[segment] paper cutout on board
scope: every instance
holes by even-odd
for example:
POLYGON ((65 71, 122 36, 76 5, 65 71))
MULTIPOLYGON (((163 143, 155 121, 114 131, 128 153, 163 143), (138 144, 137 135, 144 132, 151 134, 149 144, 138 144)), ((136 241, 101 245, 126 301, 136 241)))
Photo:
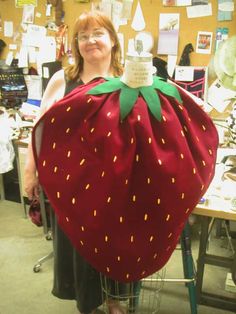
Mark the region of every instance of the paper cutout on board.
POLYGON ((136 9, 133 20, 131 26, 135 31, 140 31, 144 30, 146 25, 143 14, 141 7, 140 2, 138 1, 136 9))
POLYGON ((159 23, 159 32, 158 47, 157 52, 158 54, 169 55, 177 55, 178 50, 179 28, 179 14, 160 14, 159 23))

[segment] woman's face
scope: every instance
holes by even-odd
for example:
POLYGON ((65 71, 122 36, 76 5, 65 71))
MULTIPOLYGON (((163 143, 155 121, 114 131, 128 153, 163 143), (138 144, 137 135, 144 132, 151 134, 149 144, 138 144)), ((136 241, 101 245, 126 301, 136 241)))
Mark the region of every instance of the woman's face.
POLYGON ((96 63, 103 60, 106 61, 110 61, 112 48, 114 44, 110 37, 109 32, 103 27, 97 24, 94 24, 85 30, 78 32, 78 44, 79 50, 81 55, 84 60, 84 63, 96 63))

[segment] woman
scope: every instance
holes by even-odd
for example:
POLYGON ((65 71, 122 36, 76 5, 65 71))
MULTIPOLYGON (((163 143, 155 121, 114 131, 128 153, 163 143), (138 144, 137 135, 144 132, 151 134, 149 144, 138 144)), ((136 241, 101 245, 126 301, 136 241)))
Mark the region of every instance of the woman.
MULTIPOLYGON (((119 76, 122 74, 122 67, 120 61, 121 55, 121 51, 117 35, 111 21, 103 14, 96 12, 84 13, 77 19, 74 28, 72 42, 72 49, 74 56, 74 64, 68 67, 65 71, 61 70, 54 74, 49 83, 42 98, 41 109, 41 114, 48 110, 51 105, 63 97, 79 85, 85 84, 98 77, 119 76)), ((76 299, 79 311, 84 314, 99 313, 97 307, 102 304, 102 294, 99 273, 90 266, 75 250, 57 224, 56 218, 53 214, 52 221, 54 252, 54 285, 52 293, 56 296, 63 299, 76 299)), ((28 156, 25 169, 25 190, 30 200, 34 199, 39 197, 39 184, 36 172, 36 168, 32 152, 32 147, 30 143, 28 152, 28 156)), ((110 313, 122 313, 117 306, 110 306, 110 313)))

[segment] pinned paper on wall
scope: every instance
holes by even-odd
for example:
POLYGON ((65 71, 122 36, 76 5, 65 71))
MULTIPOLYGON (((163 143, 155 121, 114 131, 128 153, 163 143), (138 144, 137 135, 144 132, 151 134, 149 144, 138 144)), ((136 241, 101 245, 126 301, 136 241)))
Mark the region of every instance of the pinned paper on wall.
POLYGON ((178 50, 179 28, 179 14, 160 14, 159 23, 159 32, 158 47, 157 52, 158 54, 169 55, 177 55, 178 50))
POLYGON ((210 54, 211 52, 212 41, 213 33, 211 32, 200 32, 202 31, 198 32, 196 48, 196 52, 199 53, 206 54, 210 54))
POLYGON ((11 21, 4 21, 4 36, 7 37, 12 37, 13 35, 13 22, 11 21))
POLYGON ((32 5, 25 5, 23 8, 22 23, 29 24, 33 24, 34 20, 34 8, 36 8, 32 5))
POLYGON ((140 31, 144 30, 146 25, 145 21, 141 7, 140 2, 138 1, 136 9, 133 20, 131 26, 135 31, 140 31))

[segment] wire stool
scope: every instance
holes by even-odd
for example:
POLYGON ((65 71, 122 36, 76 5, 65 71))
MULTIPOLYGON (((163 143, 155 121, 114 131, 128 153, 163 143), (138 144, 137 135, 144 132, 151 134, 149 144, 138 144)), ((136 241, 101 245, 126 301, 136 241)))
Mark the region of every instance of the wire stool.
POLYGON ((101 280, 101 284, 103 293, 103 301, 104 301, 102 310, 109 314, 109 307, 116 306, 120 308, 121 313, 128 314, 128 313, 141 314, 155 314, 159 312, 160 306, 160 292, 163 286, 164 282, 165 273, 165 269, 163 269, 158 272, 148 277, 136 282, 126 283, 121 283, 112 280, 101 274, 100 276, 101 280))

